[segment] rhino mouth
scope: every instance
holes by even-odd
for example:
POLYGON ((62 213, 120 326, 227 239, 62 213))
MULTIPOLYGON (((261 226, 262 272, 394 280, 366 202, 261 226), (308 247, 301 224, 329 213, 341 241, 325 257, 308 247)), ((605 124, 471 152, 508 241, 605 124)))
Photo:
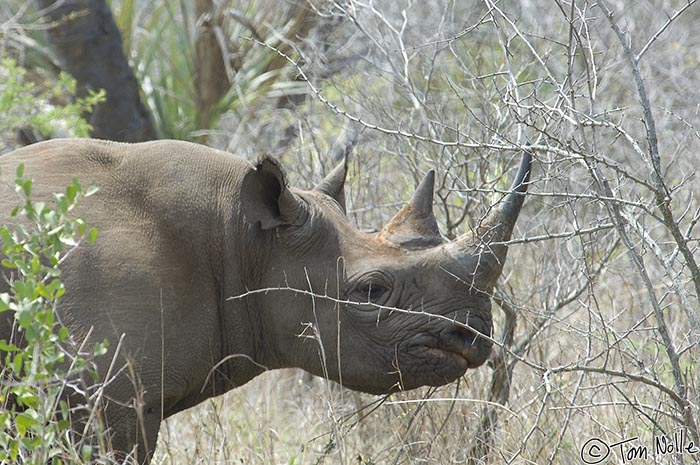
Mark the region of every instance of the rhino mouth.
POLYGON ((490 320, 472 317, 467 325, 453 324, 443 330, 432 344, 426 344, 427 349, 437 355, 453 360, 457 365, 462 366, 463 370, 476 368, 484 364, 491 354, 492 342, 487 335, 491 335, 492 326, 490 320))
POLYGON ((438 353, 454 360, 456 364, 461 365, 464 371, 478 367, 484 364, 489 358, 491 351, 491 342, 485 342, 468 347, 453 345, 446 346, 442 344, 433 347, 427 346, 427 348, 435 353, 438 353))
MULTIPOLYGON (((441 322, 438 327, 433 326, 432 331, 423 332, 411 340, 410 348, 406 347, 403 356, 399 353, 399 367, 403 370, 401 384, 403 389, 410 389, 423 385, 439 386, 453 381, 464 375, 467 370, 476 368, 484 364, 491 354, 492 344, 490 337, 492 327, 490 317, 479 318, 472 315, 468 319, 468 324, 441 322)), ((465 322, 465 317, 460 320, 465 322)))

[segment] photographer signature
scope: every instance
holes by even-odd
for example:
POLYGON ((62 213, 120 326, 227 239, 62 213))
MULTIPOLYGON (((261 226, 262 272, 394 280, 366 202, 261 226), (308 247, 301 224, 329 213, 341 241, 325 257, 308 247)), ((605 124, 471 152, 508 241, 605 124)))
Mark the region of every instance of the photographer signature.
POLYGON ((599 438, 595 437, 590 439, 583 444, 580 455, 583 463, 590 465, 602 463, 609 457, 612 451, 616 451, 624 463, 640 460, 649 460, 649 458, 672 454, 700 454, 700 448, 692 440, 688 438, 686 430, 681 429, 674 432, 672 436, 654 436, 651 447, 640 443, 638 437, 629 438, 610 444, 599 438))

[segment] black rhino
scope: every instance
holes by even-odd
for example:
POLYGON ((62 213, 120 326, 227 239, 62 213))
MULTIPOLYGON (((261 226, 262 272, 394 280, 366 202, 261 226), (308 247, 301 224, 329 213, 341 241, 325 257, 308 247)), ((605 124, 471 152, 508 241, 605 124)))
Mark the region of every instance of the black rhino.
MULTIPOLYGON (((531 167, 531 156, 526 151, 511 191, 474 232, 449 243, 442 238, 432 211, 434 172, 427 175, 408 204, 378 233, 362 233, 346 220, 344 196, 345 164, 340 165, 310 192, 288 188, 281 165, 268 156, 255 163, 199 145, 169 140, 135 144, 66 139, 39 143, 0 157, 0 168, 6 180, 0 184, 0 218, 5 223, 17 199, 7 178, 21 162, 34 180, 34 199, 50 201, 52 192, 62 191, 75 175, 83 184, 99 186, 99 193, 83 200, 76 213, 101 232, 97 244, 76 248, 63 264, 63 280, 68 290, 59 307, 64 322, 79 339, 90 331, 95 341, 110 339, 112 352, 123 335, 119 361, 131 363, 139 394, 125 372, 109 383, 104 414, 115 450, 136 454, 140 463, 148 463, 154 450, 161 420, 245 383, 267 369, 299 367, 358 391, 381 393, 447 384, 488 360, 492 327, 490 293, 506 259, 506 246, 522 205, 531 167)), ((6 314, 0 315, 0 340, 10 337, 12 324, 6 314)), ((98 368, 104 375, 111 358, 109 353, 98 368)), ((7 278, 0 280, 0 293, 8 290, 7 278)))

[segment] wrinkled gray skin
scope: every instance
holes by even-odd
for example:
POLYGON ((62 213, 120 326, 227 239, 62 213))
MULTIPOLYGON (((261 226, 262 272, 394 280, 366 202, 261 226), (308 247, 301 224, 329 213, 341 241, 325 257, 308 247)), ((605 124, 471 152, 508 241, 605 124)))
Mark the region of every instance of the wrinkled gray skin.
MULTIPOLYGON (((0 222, 11 223, 8 213, 19 201, 12 184, 17 163, 26 164, 25 174, 34 179, 34 199, 49 201, 76 176, 82 184, 99 186, 99 193, 83 200, 75 213, 100 230, 98 242, 73 250, 63 266, 63 279, 68 291, 60 302, 59 315, 79 341, 91 330, 91 342, 110 339, 110 353, 98 362, 103 377, 120 339, 124 337, 115 370, 129 362, 135 376, 123 371, 108 386, 105 413, 115 451, 135 452, 139 462, 147 463, 154 450, 161 419, 243 384, 267 369, 299 367, 357 390, 376 394, 449 383, 486 361, 491 349, 492 318, 489 294, 502 269, 506 247, 523 200, 532 158, 525 153, 512 192, 474 232, 448 244, 441 238, 432 211, 434 174, 431 170, 410 201, 378 234, 360 232, 346 220, 343 189, 346 165, 339 165, 314 191, 289 190, 278 162, 266 157, 255 164, 222 152, 185 142, 161 141, 132 145, 88 140, 54 140, 25 148, 0 158, 0 222), (410 309, 413 313, 391 311, 383 307, 410 309)), ((12 323, 5 314, 0 315, 0 339, 9 339, 12 323)), ((9 273, 5 270, 0 292, 6 292, 9 273)))

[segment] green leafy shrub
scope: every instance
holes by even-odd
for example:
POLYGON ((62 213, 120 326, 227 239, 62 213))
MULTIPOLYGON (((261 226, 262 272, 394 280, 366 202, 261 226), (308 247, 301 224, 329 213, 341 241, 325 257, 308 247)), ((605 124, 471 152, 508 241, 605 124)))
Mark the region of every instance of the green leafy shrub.
POLYGON ((94 106, 105 98, 104 91, 92 92, 86 97, 65 102, 67 96, 69 98, 76 94, 76 82, 69 74, 61 73, 55 83, 46 82, 41 87, 27 77, 27 71, 10 58, 0 60, 0 132, 0 152, 12 147, 15 130, 22 128, 32 128, 46 135, 62 131, 71 136, 88 137, 92 128, 83 117, 86 112, 90 112, 94 106))
POLYGON ((106 446, 100 442, 100 436, 92 433, 99 432, 99 424, 89 421, 83 437, 75 437, 70 431, 71 417, 77 414, 89 418, 92 400, 86 395, 78 402, 67 403, 67 394, 74 400, 76 394, 88 394, 97 389, 98 378, 90 361, 106 352, 107 340, 97 344, 88 353, 74 340, 60 320, 56 305, 66 290, 61 282, 59 265, 64 257, 83 240, 94 242, 98 231, 89 228, 82 219, 70 217, 79 199, 94 194, 97 188, 84 189, 75 178, 63 193, 54 194, 55 200, 53 206, 31 200, 32 180, 25 177, 21 165, 16 172, 15 189, 24 202, 11 212, 11 217, 18 219, 20 224, 12 229, 6 225, 0 226, 1 267, 11 276, 9 292, 0 293, 0 313, 12 312, 15 328, 12 340, 0 340, 0 423, 4 431, 0 434, 0 463, 47 464, 88 463, 106 446), (75 408, 88 409, 87 413, 77 412, 75 408))

